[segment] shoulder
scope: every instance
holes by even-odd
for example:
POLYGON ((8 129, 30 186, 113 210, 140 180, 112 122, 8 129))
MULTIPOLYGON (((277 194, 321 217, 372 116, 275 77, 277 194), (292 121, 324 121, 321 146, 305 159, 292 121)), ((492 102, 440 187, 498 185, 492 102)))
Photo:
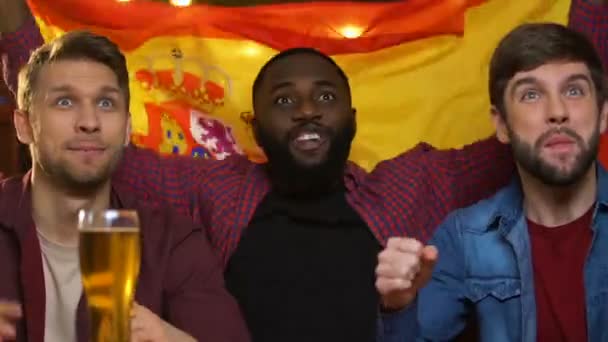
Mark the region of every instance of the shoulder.
POLYGON ((166 205, 158 205, 147 203, 139 203, 136 207, 140 221, 140 229, 146 240, 153 240, 159 243, 167 244, 170 246, 175 245, 182 241, 194 233, 203 233, 202 226, 194 223, 191 217, 184 214, 179 213, 171 207, 166 205))
POLYGON ((481 234, 492 228, 500 217, 509 214, 513 210, 515 204, 513 200, 513 185, 509 185, 501 189, 495 194, 470 206, 453 211, 447 216, 437 231, 436 235, 445 235, 451 230, 455 230, 460 234, 466 233, 481 234))
POLYGON ((215 177, 238 176, 243 176, 249 172, 250 170, 258 165, 249 160, 246 156, 240 155, 232 155, 227 158, 222 160, 211 160, 207 165, 207 174, 209 178, 215 177))
POLYGON ((176 183, 194 180, 200 182, 212 177, 222 177, 233 174, 241 174, 245 172, 254 165, 245 156, 239 155, 233 155, 223 160, 196 158, 180 155, 161 155, 150 149, 142 148, 131 145, 125 149, 123 160, 120 165, 117 178, 121 179, 127 176, 133 177, 144 178, 160 182, 167 179, 173 179, 176 183))
POLYGON ((23 184, 23 178, 21 177, 11 177, 9 178, 5 178, 0 180, 0 194, 9 193, 16 193, 21 192, 21 191, 23 184))
POLYGON ((13 177, 0 180, 0 222, 7 216, 14 216, 16 210, 18 210, 19 204, 23 195, 25 183, 24 185, 24 177, 13 177))
POLYGON ((17 270, 14 264, 18 254, 18 241, 12 233, 18 219, 18 215, 24 215, 24 213, 20 213, 20 203, 23 197, 23 179, 19 177, 0 180, 0 268, 6 273, 13 269, 17 270))

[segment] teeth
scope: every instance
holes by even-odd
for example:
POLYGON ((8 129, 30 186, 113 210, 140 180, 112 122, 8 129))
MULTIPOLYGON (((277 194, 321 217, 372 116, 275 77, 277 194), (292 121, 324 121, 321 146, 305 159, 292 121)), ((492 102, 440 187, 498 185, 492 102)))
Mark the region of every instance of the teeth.
POLYGON ((319 134, 315 133, 306 133, 301 135, 295 140, 300 141, 319 140, 320 140, 320 138, 319 134))

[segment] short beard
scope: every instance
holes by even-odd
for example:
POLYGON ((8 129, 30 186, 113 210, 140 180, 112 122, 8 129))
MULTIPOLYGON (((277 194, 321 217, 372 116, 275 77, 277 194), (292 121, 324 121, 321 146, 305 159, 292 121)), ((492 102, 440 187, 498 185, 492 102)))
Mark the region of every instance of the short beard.
POLYGON ((40 170, 46 174, 46 178, 72 195, 85 196, 95 192, 110 180, 112 174, 116 168, 122 157, 124 151, 121 147, 108 163, 94 173, 84 176, 77 175, 70 171, 67 166, 58 161, 43 156, 39 151, 35 151, 33 155, 34 163, 40 170))
POLYGON ((525 142, 509 128, 509 134, 515 161, 527 172, 547 185, 552 186, 566 187, 574 184, 580 180, 592 166, 596 160, 599 149, 600 134, 598 125, 587 143, 575 132, 567 128, 555 129, 545 132, 536 142, 534 146, 525 142), (567 172, 563 172, 543 160, 540 156, 540 151, 546 138, 555 133, 559 133, 567 135, 574 140, 581 150, 571 171, 567 172))
MULTIPOLYGON (((264 151, 268 160, 266 168, 274 190, 286 196, 296 196, 300 198, 309 197, 315 197, 331 191, 343 184, 344 172, 356 130, 355 120, 353 116, 343 127, 331 132, 329 140, 330 146, 325 158, 321 163, 311 166, 302 165, 292 155, 289 150, 287 139, 280 141, 256 123, 253 127, 258 143, 264 151)), ((310 123, 301 123, 305 125, 310 123)))

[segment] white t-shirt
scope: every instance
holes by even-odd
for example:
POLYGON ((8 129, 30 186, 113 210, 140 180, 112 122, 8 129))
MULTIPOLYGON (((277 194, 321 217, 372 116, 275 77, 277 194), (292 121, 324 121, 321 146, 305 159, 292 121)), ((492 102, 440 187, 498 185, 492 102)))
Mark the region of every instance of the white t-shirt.
POLYGON ((76 311, 83 291, 79 263, 79 253, 78 246, 67 246, 49 240, 38 231, 38 235, 42 253, 46 298, 45 323, 45 342, 76 341, 76 311))

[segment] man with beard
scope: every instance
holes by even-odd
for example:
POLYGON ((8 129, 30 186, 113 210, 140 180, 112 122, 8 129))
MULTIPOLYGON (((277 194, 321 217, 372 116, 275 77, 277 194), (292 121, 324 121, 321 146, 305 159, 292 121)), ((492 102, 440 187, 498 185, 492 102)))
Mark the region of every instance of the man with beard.
MULTIPOLYGON (((129 147, 114 179, 143 201, 166 203, 206 224, 208 237, 226 265, 227 284, 242 306, 256 341, 371 341, 375 335, 394 334, 391 328, 401 315, 390 315, 409 303, 431 268, 436 252, 432 247, 424 248, 414 240, 389 238, 395 236, 408 236, 425 241, 448 212, 486 197, 508 183, 514 169, 510 149, 492 138, 458 150, 438 151, 424 144, 380 164, 370 174, 346 160, 356 125, 348 79, 331 58, 309 48, 284 51, 269 61, 259 74, 253 90, 254 112, 253 128, 258 141, 268 155, 268 164, 253 164, 243 156, 235 156, 224 161, 163 158, 151 151, 129 147), (378 269, 380 298, 374 288, 376 254, 384 245, 410 254, 405 263, 399 262, 378 269), (392 279, 396 272, 407 279, 392 279)), ((3 37, 2 45, 9 56, 9 71, 18 64, 19 56, 38 36, 32 20, 18 32, 3 37)), ((575 0, 572 9, 580 29, 593 33, 607 15, 584 0, 575 0)))
MULTIPOLYGON (((227 286, 241 304, 255 341, 373 341, 376 334, 375 323, 377 319, 378 297, 374 290, 374 268, 380 245, 365 222, 348 201, 347 189, 357 186, 344 181, 345 164, 348 172, 361 172, 346 162, 355 133, 355 112, 351 105, 348 81, 341 69, 329 58, 312 49, 300 48, 286 51, 276 56, 263 67, 253 86, 253 98, 256 115, 252 123, 254 136, 271 161, 261 167, 273 186, 258 205, 249 224, 227 265, 226 276, 227 286), (271 328, 267 323, 278 318, 280 323, 271 328)), ((412 255, 426 266, 419 279, 428 279, 436 253, 420 260, 413 250, 412 255)), ((407 268, 413 270, 416 265, 412 264, 407 268)), ((408 303, 399 303, 399 309, 408 303)))
POLYGON ((144 206, 125 189, 111 183, 110 177, 120 160, 130 132, 128 73, 125 59, 117 46, 105 38, 85 32, 70 32, 36 50, 20 74, 18 109, 15 113, 14 122, 20 141, 31 147, 33 169, 21 178, 12 178, 0 182, 0 268, 2 275, 0 285, 0 341, 90 341, 87 299, 83 289, 79 261, 79 234, 77 226, 77 214, 80 209, 100 211, 112 208, 136 210, 139 218, 142 249, 138 280, 131 322, 131 341, 250 341, 237 304, 224 287, 221 267, 206 239, 203 229, 192 224, 190 219, 174 214, 169 210, 144 206))
POLYGON ((607 341, 608 337, 605 323, 608 319, 608 290, 606 280, 608 276, 608 173, 596 160, 600 134, 606 130, 608 110, 602 64, 591 43, 578 33, 557 24, 528 24, 516 28, 500 42, 491 60, 489 89, 493 116, 499 141, 511 145, 519 176, 490 199, 451 214, 437 231, 431 243, 437 247, 441 254, 430 282, 419 294, 417 307, 423 340, 442 341, 453 339, 464 327, 466 315, 474 313, 479 323, 481 341, 607 341))

